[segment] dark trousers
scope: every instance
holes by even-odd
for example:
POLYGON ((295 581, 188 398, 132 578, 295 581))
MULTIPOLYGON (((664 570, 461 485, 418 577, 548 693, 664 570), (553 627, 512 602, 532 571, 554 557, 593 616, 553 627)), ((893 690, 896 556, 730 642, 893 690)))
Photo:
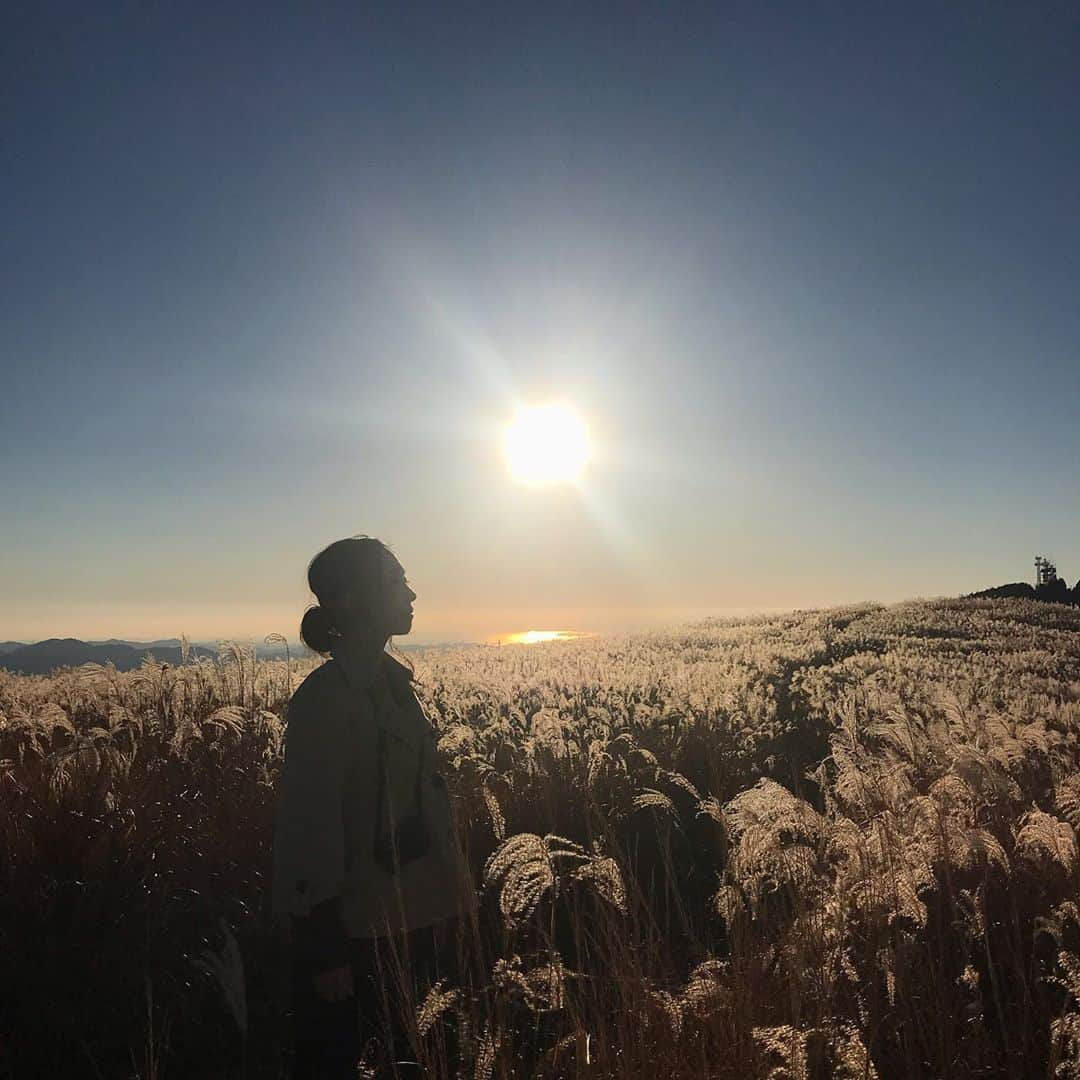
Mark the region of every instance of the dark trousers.
POLYGON ((294 1027, 294 1052, 292 1080, 355 1080, 357 1064, 367 1049, 373 1049, 375 1059, 387 1068, 391 1062, 413 1060, 414 1056, 401 1012, 406 1007, 399 984, 401 964, 411 984, 403 990, 418 1008, 432 984, 448 975, 453 939, 453 924, 417 929, 393 938, 356 938, 349 941, 349 961, 354 981, 354 997, 329 1002, 317 994, 313 981, 316 972, 300 938, 294 942, 292 957, 292 980, 294 1027))

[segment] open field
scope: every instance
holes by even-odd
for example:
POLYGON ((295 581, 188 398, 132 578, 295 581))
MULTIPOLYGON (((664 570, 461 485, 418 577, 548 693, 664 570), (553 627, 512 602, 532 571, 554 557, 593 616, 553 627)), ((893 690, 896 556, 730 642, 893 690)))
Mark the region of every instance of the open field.
MULTIPOLYGON (((461 974, 422 1004, 417 1051, 437 1063, 448 1032, 456 1032, 466 1077, 1010 1077, 1080 1074, 1080 610, 1022 600, 969 600, 855 608, 689 626, 676 633, 414 654, 421 698, 435 722, 479 901, 460 933, 461 974)), ((284 704, 311 664, 256 660, 235 649, 214 660, 124 673, 90 667, 42 678, 0 674, 0 820, 4 881, 0 902, 0 1076, 275 1077, 288 1038, 285 943, 265 914, 275 782, 280 763, 284 704), (245 966, 246 998, 237 998, 225 947, 235 939, 245 966), (206 947, 224 949, 218 975, 196 963, 206 947)))

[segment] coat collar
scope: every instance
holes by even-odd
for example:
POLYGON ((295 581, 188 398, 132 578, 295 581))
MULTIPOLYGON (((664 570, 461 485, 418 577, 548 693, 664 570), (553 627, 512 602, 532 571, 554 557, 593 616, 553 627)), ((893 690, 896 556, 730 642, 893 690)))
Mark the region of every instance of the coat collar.
POLYGON ((374 657, 366 657, 351 648, 343 641, 331 648, 331 655, 340 667, 347 683, 352 689, 369 688, 377 684, 381 675, 387 679, 395 690, 412 682, 412 672, 384 650, 374 657))

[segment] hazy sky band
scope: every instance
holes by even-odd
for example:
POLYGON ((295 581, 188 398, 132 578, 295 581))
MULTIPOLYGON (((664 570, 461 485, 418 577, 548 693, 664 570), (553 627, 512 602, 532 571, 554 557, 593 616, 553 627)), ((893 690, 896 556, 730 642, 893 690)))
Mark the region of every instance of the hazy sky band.
POLYGON ((305 602, 305 564, 326 541, 363 530, 392 543, 418 592, 415 636, 453 638, 539 625, 599 629, 675 610, 832 603, 958 592, 1031 575, 1031 556, 1048 548, 1071 583, 1080 575, 1077 408, 1080 145, 1080 30, 1069 6, 975 4, 879 9, 836 5, 808 20, 799 8, 561 9, 388 14, 342 4, 305 17, 263 8, 257 18, 183 8, 122 8, 110 18, 49 4, 11 16, 1 47, 5 106, 0 426, 4 523, 0 572, 0 638, 294 633, 305 602), (595 428, 600 455, 582 487, 540 493, 513 487, 498 456, 498 435, 517 401, 552 395, 574 400, 595 428))

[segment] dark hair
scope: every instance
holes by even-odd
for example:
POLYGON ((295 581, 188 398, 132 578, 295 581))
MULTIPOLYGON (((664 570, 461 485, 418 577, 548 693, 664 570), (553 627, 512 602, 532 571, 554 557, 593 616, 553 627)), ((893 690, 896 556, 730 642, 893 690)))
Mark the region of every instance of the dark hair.
POLYGON ((344 614, 340 608, 340 601, 345 592, 360 585, 368 597, 368 606, 374 613, 381 605, 385 558, 394 556, 388 545, 373 537, 362 535, 340 540, 330 544, 314 557, 308 567, 307 577, 310 588, 320 603, 308 609, 303 616, 300 631, 301 640, 312 650, 321 654, 329 653, 334 639, 344 631, 344 614))
POLYGON ((327 610, 319 605, 311 606, 305 613, 301 621, 300 636, 303 642, 316 653, 325 654, 330 651, 336 631, 331 617, 327 610))

